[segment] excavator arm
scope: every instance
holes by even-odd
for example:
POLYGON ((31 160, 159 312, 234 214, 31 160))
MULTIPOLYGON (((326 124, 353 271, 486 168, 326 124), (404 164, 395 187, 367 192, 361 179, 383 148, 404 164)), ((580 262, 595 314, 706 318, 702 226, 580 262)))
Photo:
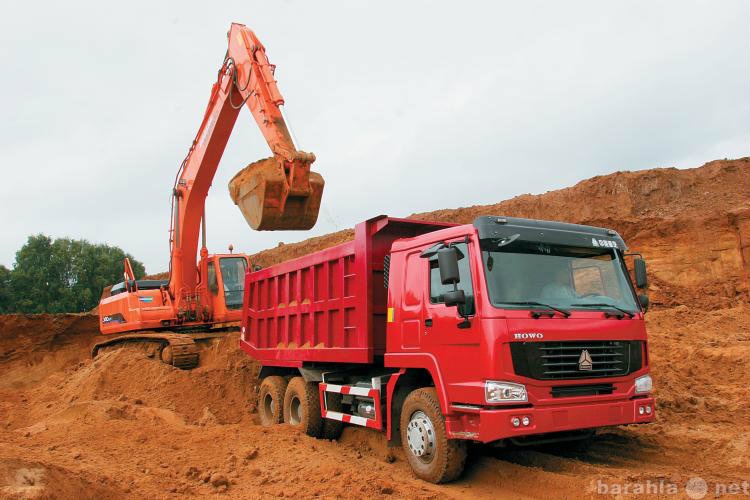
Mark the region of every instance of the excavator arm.
POLYGON ((268 60, 263 46, 252 31, 243 25, 233 23, 228 33, 228 50, 213 87, 205 114, 195 139, 177 174, 173 191, 172 226, 170 233, 171 260, 169 291, 178 303, 184 295, 197 293, 198 278, 196 264, 199 237, 203 231, 203 242, 201 250, 201 274, 205 276, 205 264, 208 253, 205 243, 205 199, 240 110, 247 106, 273 153, 273 157, 250 164, 233 178, 229 186, 230 194, 252 228, 261 230, 308 229, 316 223, 324 182, 320 175, 309 170, 315 155, 297 150, 281 110, 284 101, 274 79, 274 67, 268 60))

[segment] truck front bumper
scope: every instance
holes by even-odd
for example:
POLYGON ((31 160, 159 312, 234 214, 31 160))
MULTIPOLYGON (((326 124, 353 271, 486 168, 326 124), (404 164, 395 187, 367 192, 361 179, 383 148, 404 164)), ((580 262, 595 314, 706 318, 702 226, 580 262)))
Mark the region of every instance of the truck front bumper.
POLYGON ((653 421, 655 417, 654 399, 650 396, 622 401, 611 401, 599 403, 584 403, 536 407, 532 406, 523 408, 477 408, 458 405, 451 405, 452 414, 445 419, 449 438, 474 440, 487 443, 507 438, 619 425, 646 423, 653 421), (519 418, 520 425, 514 426, 514 418, 519 418), (528 425, 523 425, 524 417, 528 418, 528 425), (638 410, 643 407, 643 414, 638 410), (645 410, 650 408, 650 413, 645 410))

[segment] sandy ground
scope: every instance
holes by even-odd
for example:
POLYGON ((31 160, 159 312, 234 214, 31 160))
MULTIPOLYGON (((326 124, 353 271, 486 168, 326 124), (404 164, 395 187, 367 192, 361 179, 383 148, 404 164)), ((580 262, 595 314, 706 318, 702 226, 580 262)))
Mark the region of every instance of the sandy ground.
MULTIPOLYGON (((590 449, 580 452, 557 446, 522 449, 473 448, 465 475, 453 484, 437 486, 414 480, 399 448, 388 448, 381 434, 366 429, 348 428, 339 442, 312 439, 282 425, 266 429, 258 424, 254 408, 256 364, 236 349, 236 334, 217 341, 203 352, 202 366, 188 373, 160 363, 145 349, 114 350, 89 360, 86 328, 97 323, 88 318, 78 318, 73 326, 54 335, 55 351, 43 353, 47 345, 26 344, 26 355, 3 363, 0 376, 0 493, 13 497, 113 497, 176 498, 194 494, 239 497, 470 497, 596 497, 603 487, 661 485, 665 497, 669 483, 683 490, 686 480, 698 476, 710 483, 731 484, 750 479, 750 393, 745 382, 750 379, 750 306, 710 311, 680 307, 649 313, 650 349, 660 415, 656 424, 603 429, 590 449)), ((48 332, 50 317, 18 317, 10 324, 6 316, 4 331, 37 327, 48 332)))

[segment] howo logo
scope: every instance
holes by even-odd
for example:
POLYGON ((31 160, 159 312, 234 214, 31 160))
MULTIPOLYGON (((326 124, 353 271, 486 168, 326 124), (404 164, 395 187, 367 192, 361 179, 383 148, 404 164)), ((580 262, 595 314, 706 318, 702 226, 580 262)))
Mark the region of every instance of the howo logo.
POLYGON ((514 335, 514 339, 523 340, 540 340, 544 338, 544 335, 541 333, 532 332, 530 333, 515 333, 514 335))
POLYGON ((583 370, 590 371, 593 367, 593 363, 592 359, 588 350, 585 349, 581 352, 578 363, 579 367, 579 370, 583 370))

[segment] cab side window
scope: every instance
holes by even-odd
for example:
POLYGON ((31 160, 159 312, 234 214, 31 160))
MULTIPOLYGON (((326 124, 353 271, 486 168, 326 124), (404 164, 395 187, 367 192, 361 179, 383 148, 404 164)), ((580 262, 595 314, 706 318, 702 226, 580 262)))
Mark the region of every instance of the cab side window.
POLYGON ((214 262, 208 262, 208 288, 215 296, 218 292, 218 285, 215 268, 214 262))
MULTIPOLYGON (((457 285, 459 289, 464 291, 466 298, 466 303, 465 307, 466 314, 471 315, 475 313, 473 286, 469 262, 470 262, 468 246, 466 243, 459 243, 454 245, 459 252, 460 257, 458 263, 459 269, 460 281, 457 285)), ((437 258, 436 256, 429 260, 430 274, 430 302, 434 304, 444 302, 444 294, 449 291, 453 291, 453 285, 442 285, 440 277, 437 258)))

